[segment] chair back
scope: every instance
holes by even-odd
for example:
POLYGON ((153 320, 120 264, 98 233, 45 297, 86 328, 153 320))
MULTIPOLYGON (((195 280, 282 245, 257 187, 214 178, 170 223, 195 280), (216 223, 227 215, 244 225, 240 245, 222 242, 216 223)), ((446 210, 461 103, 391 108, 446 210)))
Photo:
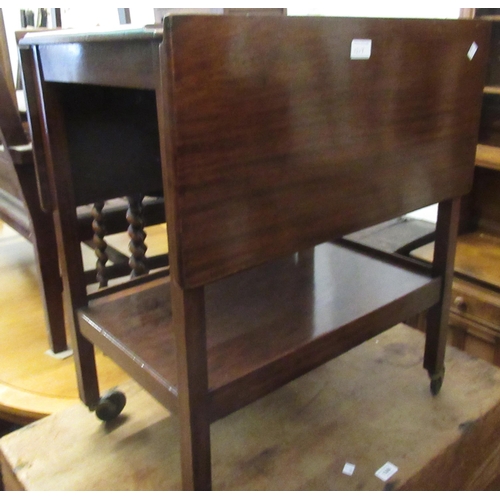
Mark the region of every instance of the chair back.
POLYGON ((169 236, 172 277, 184 288, 196 287, 283 255, 289 254, 444 200, 465 194, 471 189, 482 89, 478 73, 483 71, 488 45, 489 27, 476 21, 416 20, 211 16, 178 16, 165 19, 165 31, 162 49, 163 67, 162 142, 169 155, 163 166, 167 193, 169 236))
POLYGON ((14 146, 25 145, 29 142, 23 128, 19 112, 17 107, 8 50, 3 21, 3 17, 0 17, 0 218, 14 228, 25 237, 29 237, 31 232, 30 221, 23 194, 16 170, 9 148, 14 146))
POLYGON ((24 131, 19 111, 18 110, 13 81, 5 30, 2 16, 0 19, 0 126, 5 140, 9 146, 27 144, 28 140, 24 131))

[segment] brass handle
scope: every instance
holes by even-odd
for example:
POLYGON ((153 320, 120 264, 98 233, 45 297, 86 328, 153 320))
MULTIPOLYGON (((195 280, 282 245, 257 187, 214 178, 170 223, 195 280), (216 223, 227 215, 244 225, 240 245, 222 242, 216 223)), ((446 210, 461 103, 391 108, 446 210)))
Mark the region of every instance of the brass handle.
POLYGON ((460 296, 457 296, 454 301, 454 304, 456 308, 462 312, 465 312, 467 309, 467 304, 464 298, 460 296))

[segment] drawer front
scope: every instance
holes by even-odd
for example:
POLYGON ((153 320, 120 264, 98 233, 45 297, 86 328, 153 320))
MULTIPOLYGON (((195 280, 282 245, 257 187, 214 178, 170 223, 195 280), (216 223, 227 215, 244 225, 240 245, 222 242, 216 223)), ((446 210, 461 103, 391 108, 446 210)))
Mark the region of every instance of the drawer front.
POLYGON ((500 332, 463 318, 461 315, 451 313, 449 319, 449 334, 448 339, 450 344, 466 352, 471 355, 489 362, 500 367, 500 332))
POLYGON ((496 292, 485 289, 477 285, 468 283, 461 280, 455 279, 453 283, 451 305, 451 312, 461 316, 465 319, 471 320, 494 330, 497 330, 500 334, 500 294, 496 292))

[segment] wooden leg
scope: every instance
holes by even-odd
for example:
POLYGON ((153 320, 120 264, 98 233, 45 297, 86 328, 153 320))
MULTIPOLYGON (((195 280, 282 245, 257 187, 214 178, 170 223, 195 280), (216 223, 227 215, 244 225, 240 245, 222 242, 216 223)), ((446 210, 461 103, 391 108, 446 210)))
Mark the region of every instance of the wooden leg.
POLYGON ((458 228, 460 205, 460 199, 456 198, 439 204, 433 264, 433 273, 438 276, 442 276, 441 301, 430 309, 427 314, 426 335, 426 341, 424 359, 424 367, 428 372, 431 379, 431 390, 435 395, 439 391, 444 375, 444 360, 447 335, 449 311, 451 298, 451 291, 454 269, 454 261, 458 228))
POLYGON ((91 211, 93 222, 92 220, 93 238, 93 246, 97 258, 96 267, 96 278, 100 288, 107 287, 108 285, 108 281, 106 265, 109 259, 107 252, 107 248, 108 246, 105 239, 106 231, 103 214, 104 202, 95 202, 91 211))
POLYGON ((80 399, 90 410, 94 410, 99 402, 100 396, 95 358, 94 346, 76 330, 72 334, 74 348, 73 349, 73 354, 77 378, 77 382, 80 399))
POLYGON ((146 234, 144 230, 143 209, 142 201, 144 196, 140 195, 127 197, 129 205, 126 217, 129 223, 128 234, 130 238, 129 249, 131 252, 130 264, 131 270, 131 278, 133 278, 147 274, 149 272, 147 268, 145 255, 147 250, 145 242, 146 234))
POLYGON ((33 235, 31 239, 34 245, 39 269, 41 291, 47 321, 49 345, 54 354, 68 349, 64 317, 62 293, 62 281, 60 275, 57 244, 52 213, 45 213, 40 207, 34 169, 27 166, 16 169, 25 201, 31 218, 33 235))
MULTIPOLYGON (((49 346, 53 353, 60 353, 68 349, 64 316, 62 293, 62 281, 60 277, 57 257, 57 253, 53 255, 54 249, 48 252, 46 246, 49 235, 45 234, 42 242, 35 236, 36 241, 35 245, 41 281, 41 288, 48 328, 49 346)), ((50 240, 55 241, 51 236, 50 240)))
MULTIPOLYGON (((71 342, 79 395, 82 402, 93 411, 100 400, 99 388, 94 346, 80 333, 74 311, 77 307, 86 304, 85 284, 83 280, 77 284, 80 286, 70 287, 69 274, 75 272, 68 264, 65 253, 61 253, 62 267, 66 270, 63 274, 63 295, 67 329, 71 342)), ((66 244, 74 249, 69 254, 74 256, 71 265, 79 268, 83 266, 80 250, 80 244, 79 239, 74 237, 66 244)), ((57 218, 62 217, 73 217, 72 228, 77 231, 77 223, 76 214, 66 213, 62 215, 56 211, 56 229, 61 227, 61 223, 57 218)), ((56 234, 61 249, 63 234, 56 230, 56 234)), ((75 274, 83 277, 83 268, 75 274)))
POLYGON ((204 289, 183 290, 172 280, 172 308, 176 339, 178 371, 179 412, 181 431, 181 462, 183 489, 188 490, 211 490, 210 420, 208 408, 208 382, 204 302, 204 289))

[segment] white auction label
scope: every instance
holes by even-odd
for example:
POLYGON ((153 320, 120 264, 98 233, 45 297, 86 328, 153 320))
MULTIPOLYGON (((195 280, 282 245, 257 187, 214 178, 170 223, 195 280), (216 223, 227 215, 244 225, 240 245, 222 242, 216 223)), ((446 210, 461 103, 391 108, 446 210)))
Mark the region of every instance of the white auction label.
POLYGON ((365 60, 370 58, 371 54, 372 44, 372 39, 353 39, 351 45, 351 51, 350 55, 351 59, 361 60, 365 60))
POLYGON ((342 471, 342 473, 346 475, 351 476, 353 475, 355 469, 355 465, 350 463, 346 462, 342 471))
POLYGON ((478 47, 478 46, 476 42, 473 42, 467 54, 468 57, 471 61, 477 51, 478 47))
POLYGON ((382 481, 386 481, 392 477, 398 470, 398 467, 391 463, 392 462, 388 462, 385 464, 379 469, 375 472, 375 476, 382 480, 382 481))

